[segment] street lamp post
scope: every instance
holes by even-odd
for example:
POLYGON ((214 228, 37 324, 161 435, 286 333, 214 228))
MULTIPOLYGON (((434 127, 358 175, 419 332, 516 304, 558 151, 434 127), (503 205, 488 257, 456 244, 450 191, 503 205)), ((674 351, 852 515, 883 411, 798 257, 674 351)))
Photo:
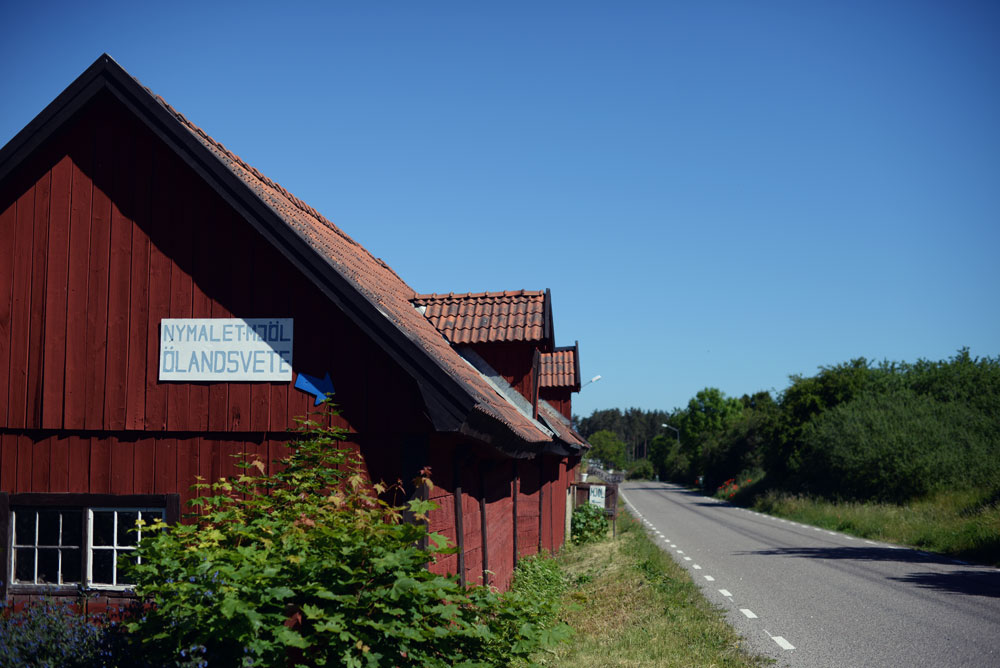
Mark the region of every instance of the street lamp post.
POLYGON ((670 429, 671 430, 675 432, 677 440, 678 445, 680 445, 679 432, 679 430, 665 423, 661 423, 661 427, 670 429))

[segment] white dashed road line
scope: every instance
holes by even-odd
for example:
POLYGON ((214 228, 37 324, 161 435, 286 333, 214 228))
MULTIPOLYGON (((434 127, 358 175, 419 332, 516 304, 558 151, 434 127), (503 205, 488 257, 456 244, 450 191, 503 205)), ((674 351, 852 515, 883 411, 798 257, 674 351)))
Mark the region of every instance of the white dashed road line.
MULTIPOLYGON (((684 551, 680 549, 666 537, 655 527, 653 523, 639 515, 627 498, 622 494, 624 501, 635 511, 637 516, 648 526, 655 535, 679 555, 684 555, 684 551)), ((812 527, 761 514, 753 511, 749 511, 758 516, 776 519, 780 522, 797 526, 806 529, 812 529, 818 532, 825 532, 833 536, 841 535, 816 527, 812 527)), ((781 636, 773 636, 765 628, 764 632, 783 650, 795 650, 794 646, 781 636)), ((748 608, 740 608, 739 610, 748 620, 758 619, 758 615, 748 608)), ((717 589, 721 595, 732 600, 733 594, 726 589, 717 589)), ((702 575, 707 582, 714 582, 715 578, 711 575, 702 575)), ((690 564, 694 570, 702 570, 701 566, 697 564, 690 564)), ((692 562, 692 557, 684 556, 684 562, 692 562)), ((868 544, 877 545, 871 541, 864 541, 868 544)), ((853 539, 848 536, 843 536, 849 540, 853 539)))

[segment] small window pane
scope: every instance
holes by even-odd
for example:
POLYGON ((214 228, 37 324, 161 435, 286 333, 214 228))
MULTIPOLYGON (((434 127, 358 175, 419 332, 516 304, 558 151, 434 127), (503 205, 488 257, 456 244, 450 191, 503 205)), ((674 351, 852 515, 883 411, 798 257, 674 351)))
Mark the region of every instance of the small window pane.
POLYGON ((15 580, 22 582, 27 582, 32 583, 34 580, 34 548, 20 548, 15 550, 15 580))
POLYGON ((114 584, 113 580, 114 558, 114 550, 92 550, 92 581, 97 584, 114 584))
POLYGON ((114 511, 95 511, 93 514, 93 545, 100 546, 109 546, 113 545, 114 533, 114 511))
POLYGON ((135 531, 136 525, 139 515, 137 511, 124 511, 118 513, 117 545, 122 546, 133 546, 137 544, 138 540, 138 536, 135 531))
POLYGON ((16 545, 35 545, 35 531, 36 511, 22 510, 18 509, 15 513, 15 533, 14 540, 16 545))
POLYGON ((38 545, 46 545, 55 546, 59 544, 60 522, 60 513, 57 511, 38 511, 38 545))
POLYGON ((37 580, 38 584, 58 584, 58 555, 59 549, 38 549, 38 559, 37 580))
POLYGON ((82 511, 62 511, 62 546, 82 546, 82 511))
POLYGON ((78 549, 62 550, 62 579, 63 583, 76 583, 81 582, 81 551, 78 549))

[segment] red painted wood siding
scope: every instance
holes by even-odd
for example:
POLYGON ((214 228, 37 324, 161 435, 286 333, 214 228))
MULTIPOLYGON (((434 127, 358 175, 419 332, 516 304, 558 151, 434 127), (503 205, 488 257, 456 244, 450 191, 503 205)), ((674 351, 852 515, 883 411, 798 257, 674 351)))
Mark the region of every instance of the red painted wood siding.
MULTIPOLYGON (((193 497, 190 488, 199 473, 209 480, 239 472, 233 455, 248 452, 266 462, 285 456, 291 435, 238 435, 222 437, 189 435, 182 437, 170 435, 150 436, 136 432, 93 435, 88 432, 0 433, 0 488, 11 493, 181 494, 182 503, 193 497), (72 475, 78 470, 89 471, 89 476, 72 475)), ((347 443, 345 448, 356 449, 355 444, 347 443)))
POLYGON ((572 418, 571 390, 562 388, 540 388, 540 398, 543 399, 551 405, 565 417, 571 420, 572 418))
POLYGON ((537 461, 518 462, 519 485, 518 494, 517 513, 518 557, 537 554, 539 545, 539 519, 540 469, 537 461))
MULTIPOLYGON (((0 491, 134 494, 179 493, 186 502, 197 475, 210 480, 237 473, 233 456, 243 451, 268 462, 281 454, 289 428, 312 408, 313 398, 285 383, 161 383, 158 378, 159 326, 161 318, 294 317, 295 323, 294 371, 317 376, 330 372, 343 415, 334 422, 352 432, 351 446, 363 454, 372 480, 404 477, 405 438, 429 433, 416 384, 327 298, 142 124, 109 97, 96 99, 0 186, 0 491)), ((457 542, 454 484, 460 482, 466 582, 484 582, 481 501, 486 507, 488 558, 492 584, 506 589, 514 567, 514 494, 518 494, 517 529, 520 555, 533 554, 539 542, 539 495, 544 484, 542 542, 548 549, 562 545, 558 463, 519 462, 520 485, 515 489, 509 460, 482 465, 477 455, 452 472, 454 447, 433 442, 436 486, 430 496, 441 506, 431 517, 431 529, 457 542)), ((531 396, 533 345, 486 346, 480 353, 524 395, 531 396)), ((432 566, 440 572, 456 572, 459 560, 453 554, 432 566)))
MULTIPOLYGON (((430 532, 444 537, 447 541, 448 546, 456 546, 456 519, 453 493, 441 488, 435 487, 428 499, 440 505, 438 510, 432 512, 428 526, 430 532)), ((458 554, 448 554, 446 555, 437 555, 432 570, 438 574, 458 575, 458 554)))
MULTIPOLYGON (((294 370, 314 375, 331 374, 344 413, 338 424, 355 432, 427 430, 416 384, 298 271, 139 122, 110 99, 98 98, 0 187, 0 428, 111 431, 166 431, 261 432, 286 430, 312 407, 313 398, 285 383, 161 383, 158 379, 159 322, 166 317, 295 317, 294 370)), ((99 466, 92 471, 105 486, 99 466)))
POLYGON ((509 586, 514 566, 513 543, 513 505, 511 485, 511 467, 505 463, 501 464, 492 463, 487 467, 484 479, 486 489, 487 543, 489 554, 489 583, 505 591, 509 586))
POLYGON ((543 484, 543 513, 541 526, 542 534, 542 548, 547 551, 556 552, 563 544, 566 485, 564 467, 561 459, 550 456, 542 456, 541 461, 543 484))
POLYGON ((510 384, 523 396, 530 401, 532 399, 534 378, 533 371, 533 360, 535 345, 530 343, 488 343, 471 345, 472 349, 485 360, 510 384))

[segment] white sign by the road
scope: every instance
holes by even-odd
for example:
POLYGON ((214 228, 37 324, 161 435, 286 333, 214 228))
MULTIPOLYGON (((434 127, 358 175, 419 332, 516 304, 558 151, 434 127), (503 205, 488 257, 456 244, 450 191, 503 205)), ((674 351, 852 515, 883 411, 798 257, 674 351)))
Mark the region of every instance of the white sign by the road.
POLYGON ((604 509, 605 507, 605 496, 606 488, 602 485, 592 485, 589 489, 589 503, 604 509))
POLYGON ((292 381, 293 318, 161 319, 160 334, 159 379, 163 381, 214 381, 218 382, 251 381, 263 382, 292 381))

